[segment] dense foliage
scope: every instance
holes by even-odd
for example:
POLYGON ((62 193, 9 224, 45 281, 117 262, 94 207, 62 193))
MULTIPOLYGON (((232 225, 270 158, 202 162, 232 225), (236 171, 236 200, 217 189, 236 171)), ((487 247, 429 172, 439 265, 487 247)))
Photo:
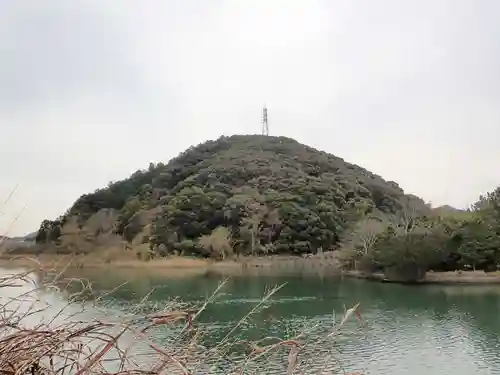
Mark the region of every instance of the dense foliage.
POLYGON ((477 270, 496 271, 500 263, 500 187, 480 199, 467 211, 452 210, 436 210, 433 215, 424 216, 411 214, 391 216, 377 215, 367 215, 350 235, 344 250, 344 258, 347 267, 372 271, 382 271, 391 279, 417 280, 422 279, 427 271, 477 270))
POLYGON ((40 227, 38 242, 57 242, 68 218, 76 217, 81 226, 93 215, 103 209, 113 209, 119 212, 115 230, 129 242, 141 236, 141 243, 148 242, 155 254, 164 255, 175 252, 223 258, 232 254, 284 253, 297 254, 325 251, 339 246, 341 240, 359 219, 376 212, 388 215, 394 215, 409 207, 420 214, 428 213, 429 209, 420 198, 405 194, 398 185, 333 155, 303 145, 289 138, 250 135, 224 137, 192 147, 166 164, 150 165, 147 170, 136 172, 129 178, 80 197, 65 215, 54 221, 44 221, 40 227), (154 212, 148 220, 138 220, 148 212, 154 212), (151 229, 147 233, 142 230, 149 224, 151 229))

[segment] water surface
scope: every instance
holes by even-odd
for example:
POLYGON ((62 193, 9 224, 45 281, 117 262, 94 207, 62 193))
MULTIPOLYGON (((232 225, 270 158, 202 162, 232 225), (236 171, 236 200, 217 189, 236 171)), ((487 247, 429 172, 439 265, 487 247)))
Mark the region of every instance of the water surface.
MULTIPOLYGON (((340 320, 345 308, 361 302, 362 322, 352 319, 342 330, 342 334, 335 342, 336 357, 348 371, 363 371, 368 374, 416 374, 439 375, 452 373, 456 375, 485 374, 500 374, 500 319, 498 314, 500 303, 500 286, 409 286, 371 282, 360 280, 305 276, 248 277, 241 276, 230 279, 215 302, 211 304, 199 320, 209 333, 207 340, 216 340, 225 334, 230 327, 255 306, 272 286, 285 284, 272 298, 265 309, 254 314, 238 334, 243 338, 255 340, 268 336, 291 337, 306 327, 317 325, 325 331, 331 329, 333 320, 340 320)), ((96 294, 110 293, 100 301, 102 309, 94 310, 90 307, 84 312, 89 319, 105 311, 112 317, 126 313, 149 292, 148 302, 143 305, 142 312, 162 307, 173 298, 200 303, 209 297, 223 278, 218 276, 204 276, 176 279, 155 275, 141 275, 114 291, 116 287, 128 279, 131 275, 118 271, 111 274, 95 271, 86 275, 92 282, 96 294)), ((56 291, 46 292, 53 308, 63 303, 67 295, 56 291)), ((283 366, 270 364, 265 373, 283 373, 283 366)), ((158 331, 155 337, 159 341, 165 340, 164 332, 158 331)), ((333 348, 323 346, 314 349, 326 352, 333 348)))

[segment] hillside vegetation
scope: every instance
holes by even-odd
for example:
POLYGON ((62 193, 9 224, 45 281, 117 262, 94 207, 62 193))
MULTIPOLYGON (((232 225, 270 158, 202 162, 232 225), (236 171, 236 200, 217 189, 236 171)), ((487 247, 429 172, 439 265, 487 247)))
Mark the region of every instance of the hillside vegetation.
POLYGON ((138 171, 128 178, 80 197, 66 213, 56 220, 42 222, 37 238, 37 243, 55 246, 59 251, 88 252, 98 247, 127 242, 132 246, 147 248, 149 256, 163 256, 174 253, 207 256, 223 259, 234 254, 295 254, 314 253, 336 249, 362 218, 372 215, 390 217, 397 217, 409 212, 416 216, 426 215, 430 210, 421 199, 404 193, 398 185, 333 155, 305 146, 290 138, 253 135, 238 135, 210 141, 188 149, 167 164, 150 164, 147 170, 138 171))
POLYGON ((500 270, 500 188, 483 196, 468 210, 459 210, 448 207, 434 209, 429 216, 404 215, 397 217, 396 221, 383 215, 379 216, 367 215, 357 223, 356 227, 349 235, 341 252, 345 267, 370 272, 383 272, 389 279, 404 281, 417 281, 423 279, 427 271, 483 270, 487 272, 500 270))

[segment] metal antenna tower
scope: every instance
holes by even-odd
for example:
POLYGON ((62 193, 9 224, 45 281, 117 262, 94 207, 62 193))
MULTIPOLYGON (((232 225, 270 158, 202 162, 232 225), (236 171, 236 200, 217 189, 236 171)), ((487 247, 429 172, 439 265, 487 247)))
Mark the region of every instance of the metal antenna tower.
POLYGON ((268 115, 268 111, 266 106, 265 104, 263 108, 262 123, 262 135, 264 135, 268 136, 269 134, 268 115))

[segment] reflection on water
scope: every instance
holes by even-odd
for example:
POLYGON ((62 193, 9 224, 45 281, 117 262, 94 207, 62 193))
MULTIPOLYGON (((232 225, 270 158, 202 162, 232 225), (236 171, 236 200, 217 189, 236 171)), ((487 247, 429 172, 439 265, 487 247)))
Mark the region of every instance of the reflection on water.
MULTIPOLYGON (((359 280, 345 280, 324 278, 291 277, 232 277, 219 297, 200 317, 200 321, 210 334, 207 340, 216 340, 227 332, 227 327, 234 323, 258 303, 269 287, 286 283, 273 297, 265 309, 252 316, 239 334, 242 338, 257 339, 267 336, 289 337, 308 326, 317 325, 324 330, 331 329, 334 315, 338 321, 345 308, 361 302, 363 322, 350 321, 343 330, 344 334, 337 340, 338 358, 347 369, 363 370, 369 374, 484 374, 500 374, 500 320, 497 313, 500 302, 499 288, 490 286, 409 286, 375 283, 359 280)), ((124 282, 130 282, 104 297, 96 308, 90 305, 78 311, 79 319, 107 318, 120 316, 130 311, 130 307, 151 292, 142 312, 162 307, 167 300, 177 297, 185 301, 202 302, 214 291, 222 278, 214 276, 173 279, 157 276, 144 276, 129 280, 130 274, 93 272, 85 276, 92 280, 95 294, 105 294, 124 282)), ((56 311, 66 304, 66 294, 52 290, 38 292, 39 302, 49 304, 56 311)), ((319 351, 328 351, 332 342, 313 349, 319 351)), ((160 330, 155 338, 160 341, 165 340, 165 333, 160 330)), ((276 365, 275 373, 283 373, 283 368, 276 365)), ((273 373, 269 368, 265 373, 273 373)), ((70 311, 68 316, 77 312, 70 311)), ((2 299, 6 297, 2 290, 2 299)))

